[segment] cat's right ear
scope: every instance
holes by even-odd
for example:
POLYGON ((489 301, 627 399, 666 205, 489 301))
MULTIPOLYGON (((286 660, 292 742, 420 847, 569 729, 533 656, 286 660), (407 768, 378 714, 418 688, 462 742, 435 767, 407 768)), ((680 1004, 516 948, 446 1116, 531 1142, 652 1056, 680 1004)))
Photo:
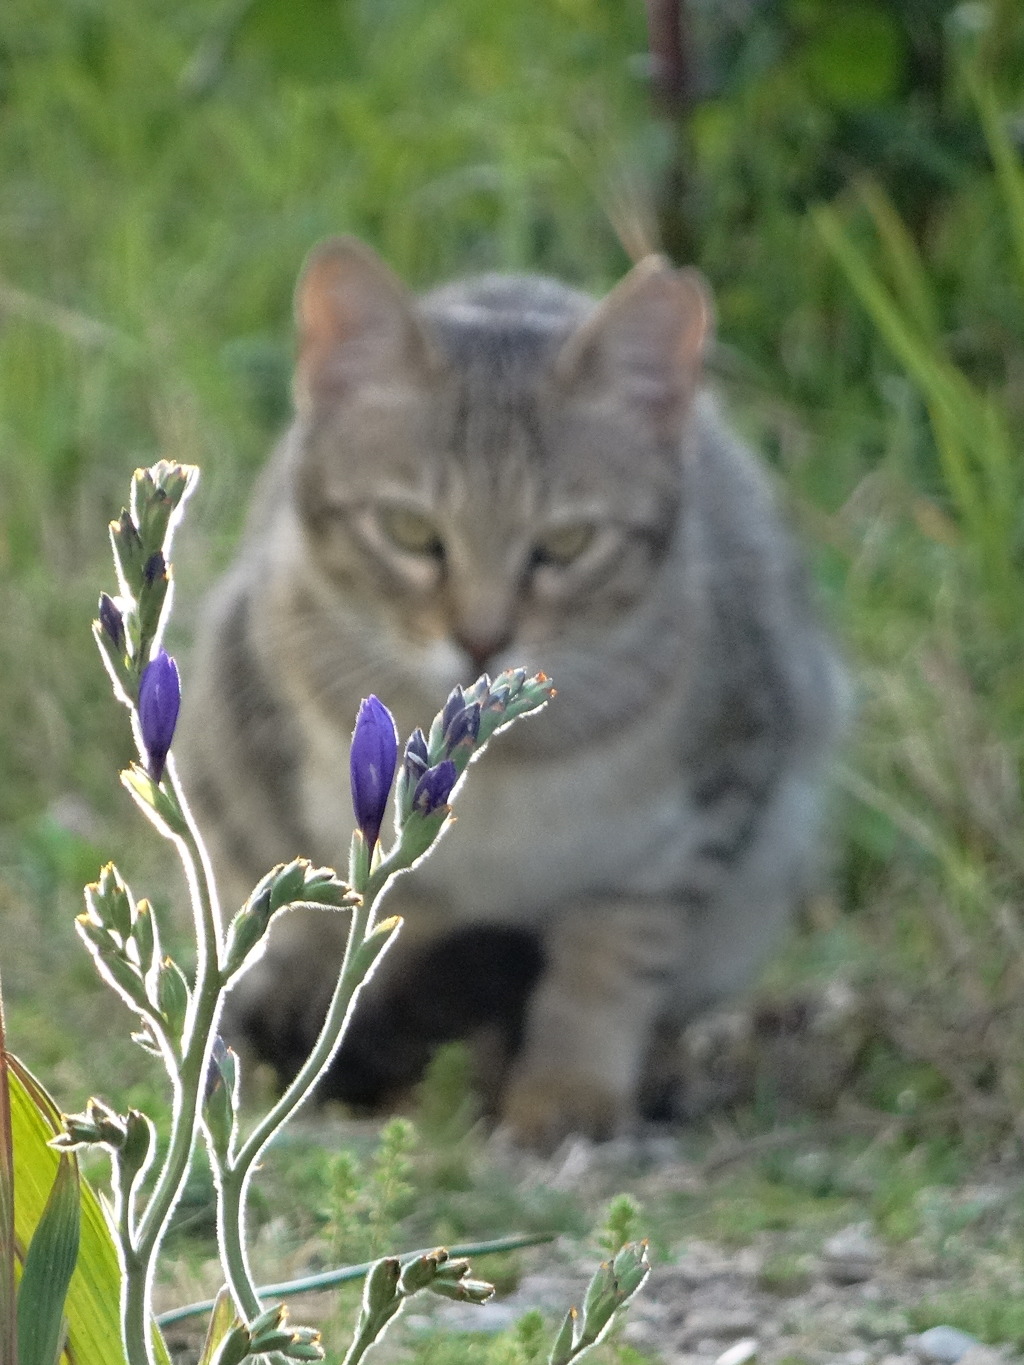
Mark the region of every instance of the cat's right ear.
POLYGON ((298 352, 295 376, 295 402, 300 412, 319 400, 332 398, 361 383, 391 384, 425 378, 438 365, 432 346, 414 312, 412 298, 398 278, 371 249, 352 237, 337 237, 319 244, 309 255, 301 273, 295 295, 295 314, 298 337, 298 352))

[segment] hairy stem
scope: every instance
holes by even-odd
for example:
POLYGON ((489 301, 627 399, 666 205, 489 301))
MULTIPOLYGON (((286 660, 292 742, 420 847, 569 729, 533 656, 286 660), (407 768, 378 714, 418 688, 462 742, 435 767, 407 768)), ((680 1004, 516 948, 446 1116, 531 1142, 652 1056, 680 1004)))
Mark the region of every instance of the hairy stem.
POLYGON ((123 1247, 124 1273, 122 1288, 122 1329, 126 1354, 130 1365, 157 1365, 152 1346, 152 1316, 150 1310, 150 1292, 154 1266, 154 1262, 147 1263, 128 1248, 123 1247))
POLYGON ((249 1321, 260 1312, 260 1302, 247 1260, 245 1232, 248 1191, 255 1165, 265 1147, 307 1097, 331 1061, 341 1041, 355 996, 365 976, 366 969, 354 963, 357 952, 373 929, 377 900, 392 875, 385 861, 367 875, 363 886, 352 888, 360 892, 363 899, 355 906, 343 960, 328 1012, 314 1048, 279 1100, 255 1127, 234 1158, 221 1165, 215 1160, 219 1190, 218 1209, 218 1232, 222 1259, 229 1276, 228 1283, 237 1306, 249 1321))
POLYGON ((126 1280, 125 1333, 128 1338, 128 1310, 150 1322, 150 1288, 158 1249, 186 1179, 199 1128, 206 1073, 222 1001, 220 971, 222 939, 216 890, 207 854, 172 764, 168 759, 167 780, 184 818, 185 834, 173 836, 184 871, 195 922, 197 961, 195 984, 184 1031, 180 1066, 172 1077, 174 1089, 170 1140, 166 1158, 129 1246, 124 1247, 126 1280))

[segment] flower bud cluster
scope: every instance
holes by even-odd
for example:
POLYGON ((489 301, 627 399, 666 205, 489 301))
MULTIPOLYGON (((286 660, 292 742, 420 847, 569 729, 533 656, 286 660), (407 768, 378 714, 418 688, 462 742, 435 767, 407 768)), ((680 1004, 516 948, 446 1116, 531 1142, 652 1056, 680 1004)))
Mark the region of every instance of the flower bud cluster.
POLYGON ((182 1035, 190 1001, 190 991, 181 970, 169 957, 161 955, 159 936, 150 903, 146 899, 135 900, 112 863, 101 869, 99 880, 85 887, 86 911, 76 918, 76 928, 92 955, 100 973, 133 1009, 152 1023, 158 1023, 168 1040, 178 1040, 182 1035))
POLYGON ((549 1355, 548 1365, 566 1365, 601 1340, 610 1328, 617 1312, 625 1306, 642 1286, 650 1271, 647 1241, 636 1244, 628 1243, 619 1250, 613 1260, 602 1263, 592 1278, 585 1295, 582 1313, 572 1307, 564 1318, 549 1355))
POLYGON ((118 595, 101 594, 93 633, 118 698, 131 709, 139 751, 154 782, 160 783, 175 728, 180 702, 180 686, 175 662, 158 646, 170 607, 172 572, 169 560, 172 537, 186 500, 197 482, 198 469, 163 461, 147 469, 136 470, 132 481, 130 504, 109 527, 118 583, 118 595))
POLYGON ((264 1311, 247 1327, 239 1325, 231 1329, 223 1339, 213 1359, 214 1365, 239 1365, 250 1357, 277 1351, 285 1360, 300 1361, 319 1361, 325 1357, 320 1341, 320 1333, 315 1329, 307 1327, 291 1327, 287 1321, 288 1311, 285 1305, 280 1304, 264 1311))
POLYGON ((168 611, 171 581, 170 550, 173 534, 185 502, 198 480, 197 468, 162 461, 148 469, 137 469, 132 479, 130 510, 125 508, 109 528, 118 581, 118 597, 100 594, 99 618, 93 625, 94 634, 120 700, 131 706, 135 702, 143 669, 158 643, 168 611))
POLYGON ((429 761, 436 764, 441 758, 451 758, 460 776, 470 761, 496 733, 520 716, 539 709, 556 693, 546 674, 540 673, 531 677, 522 668, 504 671, 493 680, 485 673, 469 688, 456 687, 449 696, 444 707, 432 724, 426 744, 429 761))
POLYGON ((137 1109, 129 1110, 126 1115, 120 1115, 98 1098, 89 1098, 83 1113, 62 1116, 64 1130, 51 1140, 50 1145, 60 1151, 68 1151, 87 1146, 103 1146, 114 1155, 122 1185, 129 1187, 138 1180, 149 1166, 155 1151, 155 1129, 147 1116, 137 1109))
POLYGON ((411 867, 430 847, 449 818, 451 796, 468 763, 496 732, 521 715, 540 709, 555 693, 544 673, 530 678, 522 668, 501 673, 493 682, 485 673, 469 689, 455 687, 426 735, 419 728, 410 736, 398 765, 398 738, 393 718, 385 706, 373 695, 360 705, 350 751, 351 784, 356 826, 350 861, 350 882, 361 889, 373 865, 390 789, 395 784, 395 823, 398 840, 387 860, 390 871, 411 867))
POLYGON ((228 928, 224 970, 225 983, 248 962, 251 954, 262 940, 274 915, 290 906, 307 905, 335 908, 351 904, 355 899, 347 886, 330 868, 313 866, 307 859, 299 858, 287 864, 278 864, 262 878, 228 928))
POLYGON ((495 1289, 491 1284, 469 1278, 470 1264, 465 1258, 452 1258, 444 1247, 402 1262, 397 1256, 386 1257, 372 1264, 365 1277, 360 1312, 356 1327, 355 1344, 364 1350, 380 1338, 389 1323, 402 1309, 406 1300, 423 1289, 460 1302, 482 1304, 492 1297, 495 1289))

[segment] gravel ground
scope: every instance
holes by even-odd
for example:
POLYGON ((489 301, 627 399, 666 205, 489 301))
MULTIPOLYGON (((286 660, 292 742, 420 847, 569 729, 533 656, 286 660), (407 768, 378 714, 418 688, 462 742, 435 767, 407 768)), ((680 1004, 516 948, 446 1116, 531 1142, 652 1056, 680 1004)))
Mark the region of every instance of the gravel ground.
MULTIPOLYGON (((1021 1359, 1008 1345, 990 1346, 940 1320, 916 1332, 910 1311, 966 1285, 965 1264, 976 1254, 984 1277, 984 1251, 969 1252, 962 1238, 954 1255, 924 1239, 890 1248, 863 1221, 828 1230, 823 1236, 761 1233, 739 1249, 696 1237, 682 1239, 665 1259, 654 1256, 651 1277, 630 1306, 622 1333, 627 1344, 670 1365, 877 1365, 998 1365, 1021 1359)), ((532 1307, 559 1317, 571 1303, 579 1304, 595 1262, 593 1254, 563 1244, 531 1254, 537 1261, 512 1293, 478 1309, 426 1300, 408 1313, 405 1332, 443 1323, 454 1330, 496 1331, 510 1325, 532 1307)), ((621 1174, 637 1155, 614 1143, 598 1148, 578 1140, 567 1145, 550 1164, 519 1156, 524 1182, 539 1181, 579 1194, 586 1202, 622 1186, 621 1174)), ((663 1139, 647 1145, 647 1171, 631 1185, 643 1207, 653 1208, 665 1193, 693 1188, 702 1180, 702 1167, 679 1161, 677 1142, 663 1139)), ((1020 1178, 1001 1169, 996 1178, 942 1193, 948 1204, 1000 1210, 1014 1192, 1020 1178)), ((1004 1279, 1008 1266, 993 1257, 993 1274, 1004 1279)))

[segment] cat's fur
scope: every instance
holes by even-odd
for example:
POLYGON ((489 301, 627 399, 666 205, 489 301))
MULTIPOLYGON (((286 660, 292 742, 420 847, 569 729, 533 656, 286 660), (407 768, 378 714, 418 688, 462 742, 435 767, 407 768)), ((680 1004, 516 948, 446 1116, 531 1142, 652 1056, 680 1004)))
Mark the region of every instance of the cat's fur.
MULTIPOLYGON (((429 721, 453 685, 511 665, 547 671, 559 692, 546 711, 499 737, 467 777, 455 827, 421 868, 396 883, 386 906, 407 920, 361 1003, 328 1091, 357 1100, 385 1099, 415 1077, 439 1039, 471 1033, 490 1062, 498 1114, 522 1140, 546 1144, 570 1129, 607 1134, 634 1116, 656 1041, 704 1007, 747 984, 779 936, 814 871, 825 770, 843 710, 843 672, 809 602, 804 570, 765 477, 699 386, 710 311, 700 280, 652 256, 600 302, 546 278, 489 276, 440 289, 416 301, 368 248, 342 238, 314 251, 298 286, 297 418, 262 479, 240 554, 214 593, 185 684, 186 704, 177 750, 231 908, 273 862, 297 855, 343 864, 351 822, 346 750, 359 699, 373 690, 394 710, 402 736, 429 721)), ((232 994, 233 1027, 286 1072, 314 1038, 337 965, 348 917, 324 912, 284 916, 262 960, 232 994)))

